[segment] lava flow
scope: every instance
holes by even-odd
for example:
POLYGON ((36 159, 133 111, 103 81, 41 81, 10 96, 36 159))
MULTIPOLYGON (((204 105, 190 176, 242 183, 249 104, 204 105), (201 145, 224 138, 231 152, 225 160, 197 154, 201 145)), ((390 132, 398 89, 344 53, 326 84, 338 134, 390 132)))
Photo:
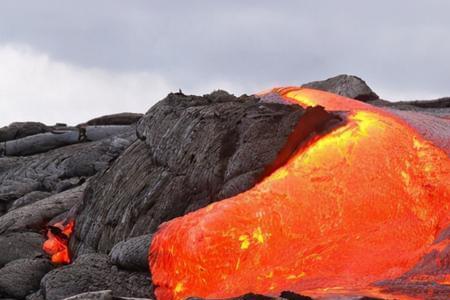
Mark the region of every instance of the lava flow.
POLYGON ((273 89, 285 99, 303 106, 322 105, 329 111, 346 111, 346 121, 340 126, 298 150, 285 164, 248 191, 163 224, 154 236, 149 253, 150 268, 158 299, 182 299, 192 296, 208 298, 223 298, 241 295, 249 292, 276 295, 285 290, 300 292, 307 290, 340 288, 344 289, 367 288, 376 281, 395 278, 412 268, 429 249, 439 231, 450 224, 450 161, 448 155, 423 137, 399 118, 385 111, 357 101, 332 94, 304 88, 273 89))
POLYGON ((68 243, 71 235, 73 231, 74 224, 74 220, 71 220, 66 223, 64 222, 59 222, 53 225, 48 225, 47 238, 43 245, 43 249, 46 253, 50 255, 52 263, 57 264, 67 264, 71 263, 68 243))

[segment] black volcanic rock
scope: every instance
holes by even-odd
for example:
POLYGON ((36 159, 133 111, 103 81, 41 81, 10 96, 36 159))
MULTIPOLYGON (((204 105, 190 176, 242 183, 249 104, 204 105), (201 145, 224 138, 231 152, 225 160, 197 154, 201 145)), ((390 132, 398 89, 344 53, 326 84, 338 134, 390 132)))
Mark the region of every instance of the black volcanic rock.
POLYGON ((62 185, 67 184, 62 182, 69 179, 78 180, 81 184, 84 178, 94 175, 97 172, 104 169, 135 139, 134 129, 131 128, 127 133, 97 141, 77 144, 63 147, 39 154, 25 157, 0 157, 0 203, 11 206, 14 201, 32 192, 37 191, 55 192, 62 189, 62 185))
POLYGON ((14 201, 10 207, 9 206, 9 210, 11 210, 28 205, 50 196, 51 196, 51 192, 39 191, 33 191, 29 193, 14 201))
POLYGON ((49 197, 38 201, 32 204, 12 210, 0 217, 0 234, 12 232, 32 231, 37 232, 43 230, 49 221, 56 216, 69 210, 80 200, 85 189, 85 185, 80 186, 72 189, 49 197))
POLYGON ((37 233, 31 232, 18 232, 0 235, 0 268, 6 264, 12 261, 23 258, 33 258, 44 255, 42 250, 41 250, 44 240, 42 235, 37 233))
POLYGON ((117 300, 116 296, 113 299, 113 295, 111 290, 105 290, 101 291, 87 292, 66 298, 63 300, 117 300))
MULTIPOLYGON (((44 300, 45 296, 39 290, 41 279, 53 267, 42 250, 44 239, 43 233, 48 223, 57 220, 63 220, 73 206, 80 201, 86 186, 82 184, 96 173, 107 168, 116 157, 136 139, 135 125, 91 126, 86 128, 87 139, 79 140, 79 129, 62 125, 48 126, 38 123, 29 122, 27 123, 16 123, 0 129, 0 298, 9 297, 16 299, 44 300), (68 142, 61 138, 65 133, 74 138, 68 142)), ((147 280, 145 285, 141 281, 142 288, 150 289, 148 274, 142 274, 147 280)))
POLYGON ((0 269, 0 296, 11 297, 21 299, 30 294, 31 294, 39 289, 41 278, 54 267, 50 263, 47 259, 19 259, 9 263, 7 265, 0 269))
POLYGON ((153 235, 149 234, 136 237, 120 242, 113 247, 110 253, 111 261, 114 264, 124 269, 147 272, 149 271, 148 260, 148 254, 151 241, 153 235))
POLYGON ((315 81, 301 85, 304 87, 312 88, 337 94, 342 96, 367 102, 379 99, 378 95, 367 85, 365 81, 358 77, 351 75, 339 75, 325 80, 319 81, 315 81))
POLYGON ((115 114, 98 117, 90 120, 85 123, 88 125, 130 125, 136 123, 143 115, 144 114, 132 113, 117 113, 119 114, 115 114))
POLYGON ((97 254, 87 254, 80 257, 70 265, 58 268, 50 272, 42 279, 40 289, 46 300, 59 300, 82 293, 94 291, 107 290, 111 290, 114 295, 121 296, 146 298, 152 295, 151 279, 148 273, 132 272, 123 271, 112 265, 107 255, 97 254))
POLYGON ((79 128, 71 128, 39 134, 4 142, 5 143, 0 144, 0 154, 7 156, 27 156, 45 152, 47 151, 82 142, 94 141, 101 140, 124 133, 131 130, 133 126, 119 125, 111 125, 109 126, 83 126, 83 129, 79 128))
MULTIPOLYGON (((117 295, 113 295, 113 291, 109 290, 102 290, 104 291, 89 292, 80 294, 67 298, 63 299, 66 300, 154 300, 154 298, 146 298, 118 297, 117 295)), ((33 300, 35 299, 31 299, 29 300, 33 300)))
POLYGON ((25 300, 45 300, 45 299, 40 290, 37 291, 37 292, 30 294, 26 296, 25 300))
POLYGON ((293 129, 306 111, 299 106, 258 102, 258 98, 249 96, 234 97, 223 91, 219 91, 202 97, 184 95, 180 93, 170 95, 151 108, 138 123, 137 133, 140 140, 135 142, 104 172, 98 175, 88 187, 78 213, 74 236, 71 241, 71 249, 78 254, 95 251, 108 253, 115 244, 128 238, 154 232, 161 223, 207 205, 215 201, 235 195, 252 187, 260 178, 267 166, 274 161, 293 129))
POLYGON ((51 131, 51 128, 42 123, 36 122, 16 122, 7 126, 0 128, 0 142, 4 142, 6 141, 18 139, 37 134, 51 131))
POLYGON ((312 298, 308 296, 300 295, 296 293, 288 291, 283 291, 280 295, 280 297, 289 300, 312 300, 312 298))

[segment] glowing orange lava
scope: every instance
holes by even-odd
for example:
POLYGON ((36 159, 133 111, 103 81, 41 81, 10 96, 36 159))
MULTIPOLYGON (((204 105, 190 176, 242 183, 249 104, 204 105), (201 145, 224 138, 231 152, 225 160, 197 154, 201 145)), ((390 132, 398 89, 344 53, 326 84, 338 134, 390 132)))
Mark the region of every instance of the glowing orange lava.
POLYGON ((183 299, 190 296, 221 298, 236 296, 250 292, 275 295, 284 290, 299 292, 317 289, 344 289, 367 288, 375 281, 397 277, 412 267, 429 249, 439 230, 450 224, 450 159, 443 151, 427 141, 400 119, 382 110, 360 102, 324 92, 300 88, 274 89, 287 100, 304 106, 321 105, 328 110, 347 111, 347 121, 341 126, 297 152, 287 163, 250 190, 163 224, 153 239, 150 251, 150 266, 158 300, 183 299))
POLYGON ((71 263, 71 261, 68 244, 71 235, 73 231, 74 223, 73 219, 66 224, 65 225, 63 221, 50 226, 47 232, 47 239, 43 245, 43 249, 46 253, 50 255, 52 263, 57 264, 67 264, 71 263))

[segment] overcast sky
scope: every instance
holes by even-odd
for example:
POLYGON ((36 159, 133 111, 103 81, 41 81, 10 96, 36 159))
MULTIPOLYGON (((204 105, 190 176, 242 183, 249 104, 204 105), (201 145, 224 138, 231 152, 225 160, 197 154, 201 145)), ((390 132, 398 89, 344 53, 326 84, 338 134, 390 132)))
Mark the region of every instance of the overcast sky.
POLYGON ((267 1, 228 0, 224 1, 78 0, 74 1, 54 0, 25 1, 19 0, 0 0, 0 126, 16 121, 35 120, 51 124, 58 122, 77 124, 95 116, 122 111, 144 112, 169 92, 181 89, 186 93, 205 93, 218 88, 226 89, 236 94, 257 92, 274 86, 295 85, 344 73, 359 75, 383 98, 399 100, 406 99, 427 99, 450 95, 450 0, 388 0, 366 1, 357 0, 267 1))

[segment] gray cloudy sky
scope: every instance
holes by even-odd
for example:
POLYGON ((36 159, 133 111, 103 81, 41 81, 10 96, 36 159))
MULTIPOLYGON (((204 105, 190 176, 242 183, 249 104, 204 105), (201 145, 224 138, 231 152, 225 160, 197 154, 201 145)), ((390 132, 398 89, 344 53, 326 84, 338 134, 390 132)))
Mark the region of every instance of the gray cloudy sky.
POLYGON ((362 77, 382 97, 396 100, 405 99, 432 98, 450 95, 450 0, 382 0, 372 1, 350 0, 245 1, 229 0, 224 1, 78 0, 74 1, 54 0, 25 1, 21 0, 0 0, 0 125, 22 120, 36 120, 48 123, 63 122, 74 124, 102 114, 125 111, 143 112, 169 92, 180 89, 188 93, 205 93, 218 88, 226 89, 237 94, 254 92, 278 85, 295 85, 344 73, 350 73, 362 77))

